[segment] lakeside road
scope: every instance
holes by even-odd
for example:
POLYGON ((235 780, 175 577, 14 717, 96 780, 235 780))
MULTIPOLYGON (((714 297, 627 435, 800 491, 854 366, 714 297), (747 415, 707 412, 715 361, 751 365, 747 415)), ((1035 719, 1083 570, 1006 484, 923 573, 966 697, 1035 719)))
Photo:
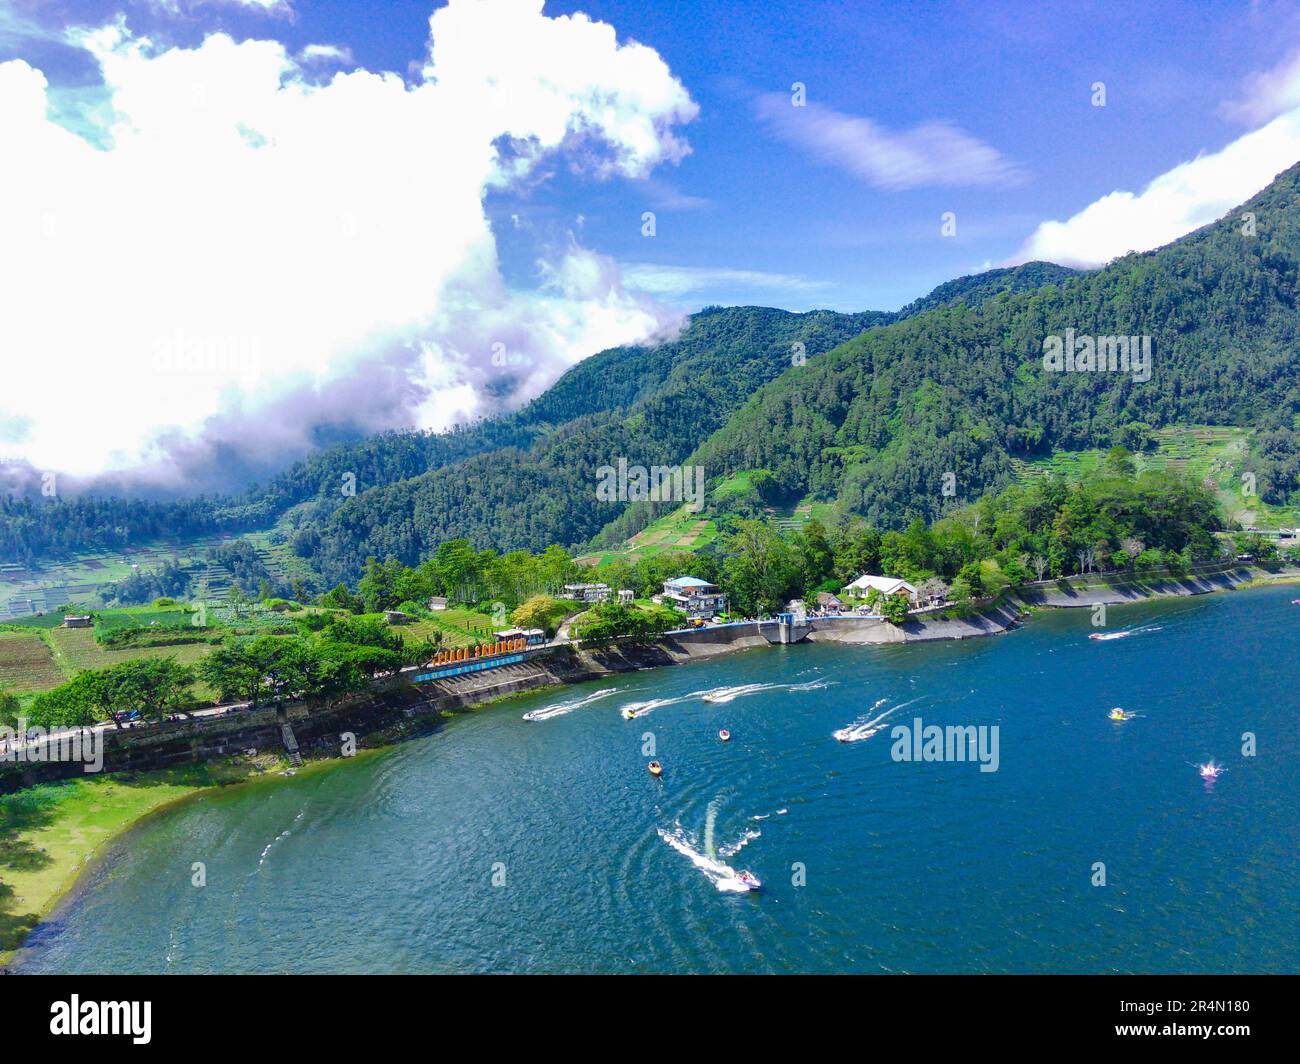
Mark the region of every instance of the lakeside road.
MULTIPOLYGON (((1014 589, 1010 592, 1022 605, 1056 609, 1083 608, 1099 604, 1118 605, 1152 599, 1211 593, 1300 581, 1300 568, 1292 567, 1275 572, 1250 565, 1215 567, 1210 571, 1181 577, 1166 573, 1109 573, 1073 578, 1078 585, 1070 597, 1052 592, 1058 581, 1045 581, 1014 589), (1249 578, 1221 585, 1202 582, 1224 578, 1234 571, 1249 573, 1249 578), (1202 581, 1201 585, 1188 588, 1179 581, 1202 581)), ((208 719, 231 715, 250 708, 248 700, 191 710, 182 715, 189 719, 208 719)), ((16 745, 6 741, 0 742, 0 758, 13 756, 20 751, 28 753, 49 745, 49 738, 16 745)), ((569 622, 565 621, 544 648, 579 645, 569 632, 569 622)), ((683 629, 670 634, 692 634, 752 623, 748 620, 719 625, 707 625, 699 629, 683 629)), ((911 619, 923 620, 930 615, 943 613, 950 606, 942 605, 911 610, 911 619)), ((381 674, 375 682, 389 681, 396 675, 424 671, 428 666, 403 666, 397 674, 381 674)), ((840 614, 822 618, 830 620, 842 619, 879 620, 879 615, 840 614)), ((119 729, 111 720, 88 726, 95 732, 108 733, 119 729)), ((121 731, 153 727, 150 722, 128 723, 121 731)), ((941 638, 966 638, 970 633, 964 634, 941 638)))

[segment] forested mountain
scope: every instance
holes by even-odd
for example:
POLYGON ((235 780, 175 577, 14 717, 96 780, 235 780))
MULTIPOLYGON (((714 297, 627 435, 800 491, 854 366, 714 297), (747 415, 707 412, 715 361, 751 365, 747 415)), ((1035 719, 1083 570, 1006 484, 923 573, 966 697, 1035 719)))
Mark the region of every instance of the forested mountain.
MULTIPOLYGON (((741 470, 770 470, 779 495, 793 499, 811 493, 887 527, 917 516, 929 518, 1010 480, 1013 456, 1141 442, 1149 428, 1176 423, 1230 424, 1268 429, 1270 473, 1281 480, 1296 473, 1296 426, 1300 403, 1297 286, 1300 276, 1300 167, 1293 167, 1242 208, 1160 250, 1123 257, 1102 270, 1062 278, 1037 289, 924 312, 866 334, 767 385, 731 421, 692 456, 715 481, 741 470), (1050 372, 1044 368, 1044 339, 1069 335, 1151 337, 1150 380, 1132 372, 1050 372)), ((1263 490, 1286 491, 1279 481, 1263 490)))
MULTIPOLYGON (((309 504, 294 524, 318 527, 352 497, 341 491, 346 473, 358 496, 371 489, 412 478, 479 454, 500 451, 505 464, 526 453, 542 438, 578 421, 624 409, 659 392, 684 396, 673 404, 679 434, 699 413, 687 382, 726 379, 726 386, 713 394, 706 420, 731 411, 758 386, 776 376, 792 356, 788 344, 782 355, 778 345, 802 340, 809 354, 824 351, 874 325, 895 319, 891 312, 839 314, 823 310, 801 315, 766 308, 709 308, 694 317, 682 336, 671 342, 615 348, 594 355, 571 368, 550 389, 513 414, 485 420, 448 433, 388 432, 353 443, 336 445, 295 464, 271 480, 234 497, 204 496, 165 502, 90 496, 52 500, 41 497, 0 498, 0 560, 23 562, 93 546, 118 547, 142 540, 266 528, 294 506, 309 504), (746 352, 762 349, 761 357, 750 357, 746 352)), ((685 450, 701 442, 718 422, 709 420, 708 427, 692 434, 685 450)), ((469 527, 484 528, 468 513, 469 527)))
POLYGON ((1255 457, 1265 498, 1300 491, 1300 377, 1295 368, 1297 271, 1300 267, 1300 207, 1297 168, 1225 219, 1155 252, 1130 255, 1091 273, 1040 262, 959 278, 896 313, 792 313, 764 308, 709 308, 693 316, 677 337, 655 344, 610 349, 583 361, 522 410, 443 435, 392 432, 322 452, 235 498, 202 497, 165 504, 113 499, 0 502, 0 559, 26 560, 56 551, 164 536, 265 528, 276 521, 327 584, 354 579, 369 555, 414 563, 443 541, 465 536, 477 546, 507 550, 620 538, 648 522, 654 507, 595 499, 596 470, 621 458, 636 466, 699 464, 712 486, 740 471, 768 470, 768 490, 789 501, 811 494, 885 527, 939 514, 1011 479, 1012 457, 1119 443, 1139 447, 1152 428, 1183 421, 1262 428, 1255 457), (1124 372, 1047 372, 1042 361, 1045 337, 1150 337, 1153 360, 1149 380, 1124 372), (340 490, 344 473, 355 476, 355 498, 340 490))
MULTIPOLYGON (((1041 282, 1041 270, 1062 271, 1060 267, 1038 263, 949 282, 903 311, 840 314, 822 310, 801 316, 767 308, 709 308, 693 316, 685 332, 674 341, 609 349, 577 364, 541 395, 517 411, 442 434, 398 430, 330 447, 294 464, 267 482, 233 496, 203 495, 169 502, 89 495, 52 501, 37 494, 0 498, 0 559, 23 563, 90 547, 120 547, 145 540, 264 529, 296 507, 290 523, 306 530, 300 544, 309 555, 335 509, 355 506, 342 488, 355 483, 356 494, 409 480, 478 455, 498 452, 497 462, 467 465, 465 476, 482 477, 484 469, 517 470, 524 483, 546 484, 545 491, 564 491, 549 468, 532 465, 551 451, 537 443, 546 437, 587 439, 595 424, 576 424, 584 418, 602 419, 662 394, 673 401, 646 408, 654 432, 667 435, 677 459, 702 441, 747 395, 791 363, 794 342, 803 342, 806 355, 821 353, 852 336, 925 307, 978 300, 1008 288, 1016 290, 1041 282)), ((589 524, 539 519, 531 507, 513 501, 498 472, 492 481, 496 495, 468 506, 451 494, 446 501, 457 508, 441 518, 438 527, 486 541, 516 545, 554 538, 566 541, 587 534, 589 524)), ((410 521, 394 516, 402 498, 415 499, 414 491, 398 492, 392 497, 372 497, 385 515, 360 522, 375 529, 374 545, 423 542, 414 532, 382 527, 410 521)), ((357 559, 333 561, 323 558, 333 572, 357 559)), ((622 445, 614 439, 598 442, 603 446, 622 445)), ((342 522, 357 524, 351 513, 342 522)))
POLYGON ((1050 283, 1057 283, 1082 275, 1081 271, 1049 262, 1033 261, 1014 267, 993 269, 977 274, 965 276, 941 284, 928 294, 905 306, 897 315, 898 319, 909 318, 929 310, 962 305, 978 305, 1003 293, 1019 292, 1037 288, 1050 283))
POLYGON ((738 409, 758 388, 780 375, 795 360, 818 355, 892 315, 870 313, 849 315, 820 311, 798 314, 764 308, 709 308, 694 316, 678 337, 655 346, 613 349, 580 364, 521 413, 531 435, 531 445, 497 449, 434 470, 424 475, 359 494, 323 516, 309 507, 290 516, 302 528, 294 544, 329 582, 354 577, 369 556, 398 558, 410 565, 442 541, 466 536, 479 547, 542 549, 551 543, 576 544, 586 541, 624 509, 624 503, 596 501, 596 470, 621 458, 642 466, 676 464, 738 409))
MULTIPOLYGON (((822 311, 798 315, 769 308, 711 308, 696 314, 678 339, 653 346, 614 349, 581 363, 520 414, 535 431, 532 445, 493 451, 369 493, 336 507, 320 528, 317 514, 304 515, 308 529, 299 543, 327 580, 349 578, 369 556, 397 558, 410 564, 444 540, 465 537, 481 547, 540 549, 551 543, 579 545, 606 529, 605 539, 616 539, 639 530, 652 518, 655 508, 596 501, 596 470, 624 458, 633 466, 676 465, 732 415, 757 389, 791 368, 874 326, 884 326, 917 311, 845 315, 822 311)), ((912 307, 973 303, 1074 272, 1044 262, 948 283, 912 307)))

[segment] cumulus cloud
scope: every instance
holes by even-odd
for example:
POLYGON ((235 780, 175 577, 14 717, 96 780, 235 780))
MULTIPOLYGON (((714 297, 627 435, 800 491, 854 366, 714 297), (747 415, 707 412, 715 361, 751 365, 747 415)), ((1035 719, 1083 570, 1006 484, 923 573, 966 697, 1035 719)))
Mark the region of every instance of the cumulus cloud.
POLYGON ((756 113, 781 140, 880 189, 893 190, 942 186, 963 186, 1020 183, 1025 176, 1020 166, 989 145, 968 134, 948 121, 930 121, 905 131, 893 131, 868 118, 845 114, 813 102, 794 107, 790 96, 779 93, 761 94, 755 102, 756 113))
POLYGON ((1222 102, 1218 111, 1226 117, 1257 127, 1214 153, 1203 153, 1155 178, 1139 192, 1115 190, 1063 221, 1043 221, 1015 254, 1002 265, 1012 265, 1040 258, 1082 268, 1100 266, 1130 251, 1144 251, 1159 247, 1219 218, 1263 189, 1280 173, 1300 160, 1300 52, 1296 52, 1277 66, 1244 79, 1239 96, 1222 102))
POLYGON ((689 150, 674 130, 697 113, 689 95, 652 48, 618 41, 613 27, 581 16, 547 18, 540 0, 455 1, 431 15, 428 61, 413 79, 358 68, 323 81, 277 42, 211 35, 194 48, 163 47, 129 32, 122 21, 75 36, 101 67, 110 116, 101 148, 50 120, 47 78, 22 60, 0 64, 0 144, 7 162, 0 179, 1 349, 6 352, 0 419, 4 457, 82 476, 146 467, 180 487, 193 487, 218 462, 223 469, 277 468, 304 451, 320 431, 415 426, 440 429, 534 394, 570 365, 604 347, 641 340, 668 326, 676 315, 623 285, 614 263, 572 241, 542 259, 535 290, 513 291, 504 281, 483 199, 535 177, 541 161, 560 151, 593 179, 618 175, 638 179, 689 150))
POLYGON ((1046 260, 1077 267, 1096 267, 1131 251, 1146 251, 1168 243, 1220 217, 1264 188, 1274 177, 1300 159, 1300 109, 1278 117, 1260 129, 1244 135, 1216 153, 1201 155, 1157 177, 1138 193, 1114 190, 1064 221, 1043 221, 1005 266, 1033 260, 1046 260))

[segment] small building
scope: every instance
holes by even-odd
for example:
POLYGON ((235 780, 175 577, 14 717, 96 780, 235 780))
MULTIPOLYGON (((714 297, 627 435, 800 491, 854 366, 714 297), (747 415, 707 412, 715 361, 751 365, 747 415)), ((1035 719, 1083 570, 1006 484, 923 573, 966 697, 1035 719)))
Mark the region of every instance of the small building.
POLYGON ((391 625, 399 625, 408 623, 411 619, 407 614, 399 610, 388 610, 384 612, 385 621, 391 625))
POLYGON ((845 599, 865 599, 870 591, 874 589, 883 595, 905 595, 909 602, 915 604, 917 600, 917 589, 906 581, 899 578, 880 575, 864 574, 845 587, 843 593, 845 599))
POLYGON ((725 597, 716 585, 694 577, 684 576, 665 581, 663 586, 662 603, 685 613, 688 620, 702 619, 707 620, 712 619, 716 614, 725 610, 725 597))
POLYGON ((521 638, 525 640, 527 646, 543 645, 546 641, 546 632, 542 629, 532 629, 510 628, 494 632, 494 637, 499 641, 505 641, 516 640, 521 638))
POLYGON ((432 611, 439 611, 448 609, 448 601, 446 597, 433 596, 428 601, 428 608, 432 611))
POLYGON ((634 602, 635 594, 633 590, 627 589, 620 589, 617 594, 619 604, 624 605, 630 605, 634 602))
POLYGON ((611 590, 606 583, 580 583, 565 585, 563 591, 559 597, 563 599, 587 603, 595 603, 607 601, 611 596, 611 590))
POLYGON ((92 617, 89 615, 64 615, 64 626, 68 628, 88 628, 92 626, 92 617))
POLYGON ((818 592, 816 596, 816 604, 819 611, 826 613, 840 613, 843 609, 843 603, 840 598, 832 593, 826 592, 818 592))

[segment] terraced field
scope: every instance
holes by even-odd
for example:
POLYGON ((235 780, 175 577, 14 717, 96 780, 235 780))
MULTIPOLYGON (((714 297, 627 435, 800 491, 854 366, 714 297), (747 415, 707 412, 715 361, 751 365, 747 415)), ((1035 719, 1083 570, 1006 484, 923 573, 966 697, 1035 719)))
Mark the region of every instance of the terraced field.
POLYGON ((0 632, 0 685, 10 686, 20 693, 29 693, 47 690, 63 682, 67 677, 61 672, 49 647, 40 634, 30 633, 0 632))
POLYGON ((57 628, 50 631, 49 636, 54 648, 55 659, 63 672, 70 676, 82 670, 104 668, 129 660, 172 656, 184 664, 196 663, 212 651, 213 645, 204 643, 157 647, 106 649, 95 642, 93 629, 77 629, 57 628))
POLYGON ((620 558, 630 562, 668 552, 698 550, 718 537, 716 525, 708 514, 693 512, 684 507, 662 517, 627 541, 622 549, 597 552, 582 556, 576 560, 593 565, 614 558, 620 558))
MULTIPOLYGON (((1161 429, 1156 432, 1157 446, 1154 452, 1135 455, 1138 471, 1152 468, 1171 469, 1214 484, 1223 509, 1244 527, 1252 525, 1266 530, 1300 525, 1300 508, 1274 506, 1243 493, 1242 471, 1248 450, 1249 430, 1227 426, 1187 426, 1161 429)), ((1104 448, 1075 452, 1057 452, 1049 457, 1030 461, 1014 460, 1017 474, 1023 481, 1056 473, 1074 479, 1094 468, 1107 456, 1104 448)))
MULTIPOLYGON (((448 648, 474 645, 489 639, 494 628, 490 617, 475 611, 459 609, 450 609, 443 611, 435 611, 429 619, 420 618, 395 628, 407 642, 419 642, 427 638, 436 640, 441 635, 441 646, 448 648)), ((510 627, 508 623, 496 627, 510 627)))
POLYGON ((231 586, 228 571, 207 561, 207 549, 240 537, 252 543, 266 568, 277 578, 286 582, 306 573, 304 562, 293 555, 286 544, 273 544, 271 530, 232 536, 203 537, 193 540, 143 544, 111 550, 87 550, 65 560, 51 561, 30 570, 0 557, 0 622, 60 608, 70 602, 89 607, 103 606, 102 587, 128 577, 133 571, 157 569, 169 562, 179 565, 191 578, 195 595, 209 601, 224 602, 231 586))

